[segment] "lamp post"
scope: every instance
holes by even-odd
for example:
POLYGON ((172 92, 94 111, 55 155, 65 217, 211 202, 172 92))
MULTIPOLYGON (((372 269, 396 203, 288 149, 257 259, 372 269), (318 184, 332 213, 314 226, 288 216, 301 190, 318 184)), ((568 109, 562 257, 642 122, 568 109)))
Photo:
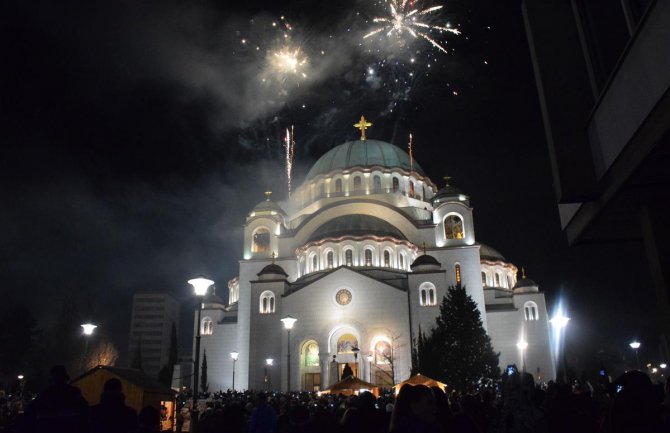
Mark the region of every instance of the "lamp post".
POLYGON ((354 354, 356 370, 356 372, 355 377, 359 376, 358 373, 359 367, 357 362, 358 354, 360 350, 358 347, 355 347, 351 349, 354 354))
POLYGON ((281 319, 285 329, 287 330, 287 391, 291 392, 290 391, 291 385, 291 360, 290 337, 290 333, 297 319, 290 316, 290 315, 281 319))
POLYGON ((194 293, 198 298, 198 310, 195 341, 195 350, 193 384, 193 405, 191 409, 191 432, 197 432, 198 426, 198 416, 199 416, 197 404, 199 396, 198 382, 199 376, 200 351, 201 329, 201 323, 202 302, 204 297, 207 293, 208 289, 214 282, 211 280, 201 277, 193 279, 187 281, 194 288, 194 293))
POLYGON ((17 378, 19 382, 20 391, 21 401, 22 403, 20 404, 23 404, 23 400, 25 383, 24 378, 26 377, 22 374, 18 374, 17 378))
POLYGON ((639 361, 638 350, 640 348, 641 344, 639 341, 635 340, 633 342, 629 343, 629 345, 635 352, 636 361, 636 365, 637 369, 640 369, 640 365, 639 361))
POLYGON ((567 365, 565 353, 564 336, 564 330, 567 326, 570 319, 564 315, 560 308, 558 312, 549 322, 556 328, 556 335, 559 340, 564 344, 561 350, 562 354, 563 372, 563 377, 564 383, 567 383, 567 365))
POLYGON ((83 331, 83 336, 84 334, 85 340, 84 351, 81 360, 81 364, 79 370, 83 371, 86 366, 86 358, 88 351, 89 340, 98 326, 91 323, 85 323, 80 325, 83 331))
POLYGON ((372 362, 374 358, 372 354, 368 354, 366 357, 369 366, 368 371, 368 378, 369 383, 372 383, 372 362))
POLYGON ((268 358, 264 361, 266 361, 265 372, 265 380, 266 390, 270 391, 270 383, 271 381, 269 373, 269 369, 273 364, 273 360, 272 358, 268 358))
POLYGON ((522 371, 525 372, 526 370, 526 366, 525 355, 528 344, 525 340, 522 340, 517 343, 517 348, 521 351, 522 365, 522 371))
POLYGON ((235 366, 240 352, 234 351, 230 353, 231 358, 233 362, 232 375, 232 390, 235 391, 235 366))

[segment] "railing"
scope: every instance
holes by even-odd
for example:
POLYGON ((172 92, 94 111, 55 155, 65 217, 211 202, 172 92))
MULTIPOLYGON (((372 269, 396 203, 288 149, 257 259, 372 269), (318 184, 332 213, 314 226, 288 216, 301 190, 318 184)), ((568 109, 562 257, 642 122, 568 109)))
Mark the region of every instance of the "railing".
POLYGON ((427 203, 430 203, 430 199, 416 195, 418 194, 410 194, 406 191, 401 189, 395 190, 391 188, 378 188, 367 191, 364 189, 358 189, 346 192, 334 192, 318 194, 313 198, 303 203, 303 206, 307 206, 319 200, 329 198, 350 197, 354 197, 379 194, 396 194, 404 196, 427 203))

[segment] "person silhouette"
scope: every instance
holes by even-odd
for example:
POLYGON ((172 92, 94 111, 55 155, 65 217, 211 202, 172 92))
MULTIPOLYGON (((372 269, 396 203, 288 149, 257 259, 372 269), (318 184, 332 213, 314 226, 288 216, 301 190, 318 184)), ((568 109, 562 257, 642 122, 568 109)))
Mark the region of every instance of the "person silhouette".
POLYGON ((349 377, 353 377, 353 371, 347 362, 344 367, 343 370, 341 378, 342 380, 347 378, 349 377))
POLYGON ((90 428, 91 432, 112 433, 131 432, 137 428, 137 415, 136 411, 125 404, 125 396, 122 392, 122 385, 119 379, 115 378, 110 378, 105 382, 99 404, 91 407, 90 420, 90 428))

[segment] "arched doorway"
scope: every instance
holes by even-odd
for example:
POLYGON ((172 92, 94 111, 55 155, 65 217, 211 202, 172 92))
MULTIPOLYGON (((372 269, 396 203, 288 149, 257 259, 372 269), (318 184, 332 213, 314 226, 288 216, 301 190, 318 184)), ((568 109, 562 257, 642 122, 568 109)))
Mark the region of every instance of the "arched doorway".
POLYGON ((321 388, 321 374, 319 356, 319 348, 318 343, 314 340, 307 340, 301 347, 300 358, 302 389, 306 391, 319 391, 321 388))

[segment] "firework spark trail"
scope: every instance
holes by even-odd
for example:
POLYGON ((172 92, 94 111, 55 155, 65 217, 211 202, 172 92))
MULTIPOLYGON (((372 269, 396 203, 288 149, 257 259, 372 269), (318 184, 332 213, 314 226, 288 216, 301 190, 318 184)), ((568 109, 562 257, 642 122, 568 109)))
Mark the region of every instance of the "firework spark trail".
POLYGON ((410 175, 413 171, 413 137, 411 132, 409 135, 408 151, 410 160, 410 175))
POLYGON ((415 1, 410 1, 408 6, 408 0, 390 0, 389 5, 390 15, 386 17, 374 17, 373 23, 380 23, 381 27, 375 29, 364 35, 364 39, 385 31, 388 38, 394 35, 401 37, 404 32, 409 33, 412 37, 425 39, 433 46, 443 52, 448 53, 446 49, 437 41, 428 34, 432 31, 449 32, 457 35, 461 34, 459 30, 446 26, 434 25, 419 20, 419 17, 425 16, 442 9, 443 5, 433 6, 425 9, 415 8, 415 1))
POLYGON ((286 129, 285 144, 284 142, 285 149, 287 182, 288 190, 288 195, 290 198, 291 192, 292 168, 293 162, 295 141, 294 140, 294 127, 292 124, 290 132, 288 128, 286 129))

